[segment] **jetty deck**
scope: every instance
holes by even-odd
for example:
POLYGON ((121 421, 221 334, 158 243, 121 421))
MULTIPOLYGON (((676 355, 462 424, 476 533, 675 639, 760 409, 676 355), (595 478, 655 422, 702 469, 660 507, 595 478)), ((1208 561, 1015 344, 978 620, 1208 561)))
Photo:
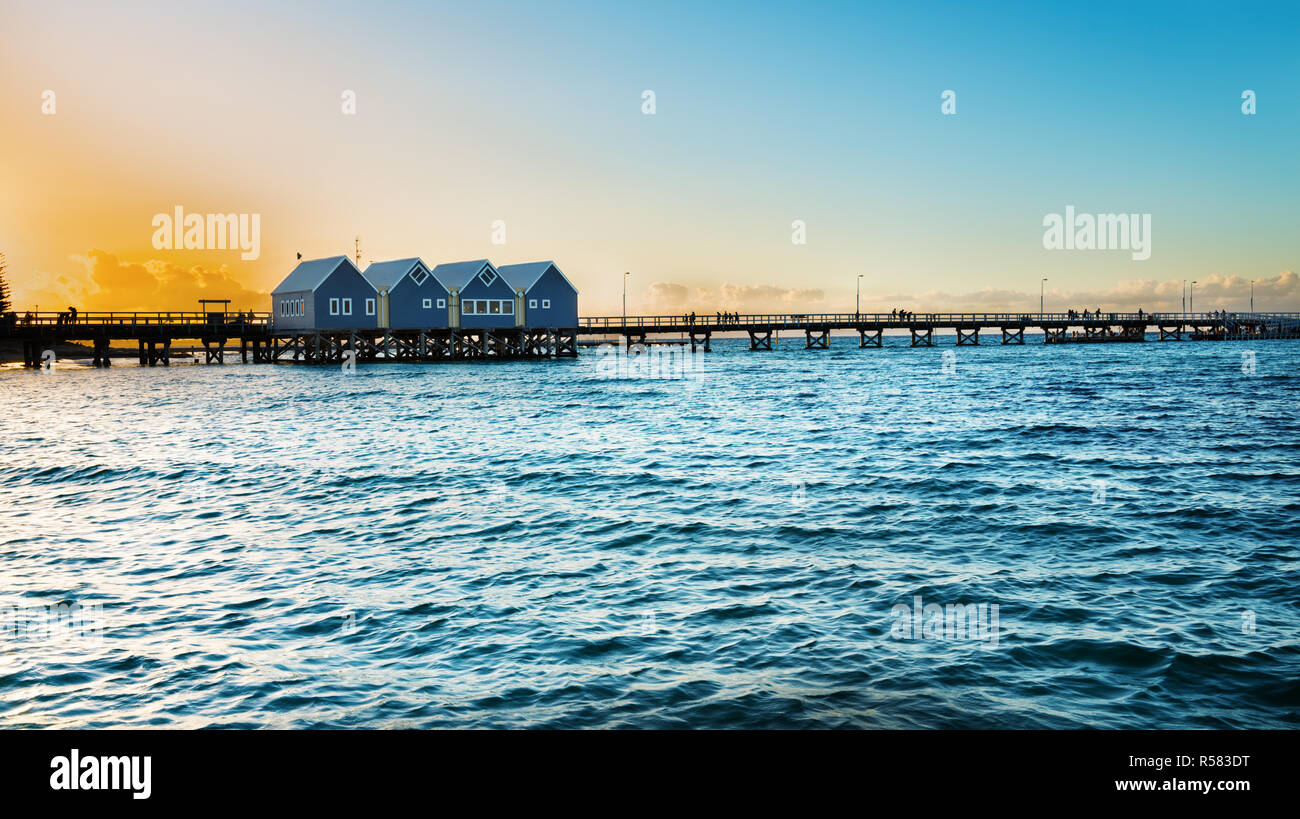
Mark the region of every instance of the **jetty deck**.
POLYGON ((803 332, 806 349, 827 349, 832 330, 857 331, 860 347, 881 347, 886 331, 906 331, 913 347, 935 346, 935 331, 953 331, 956 345, 979 345, 981 337, 995 334, 1001 344, 1024 344, 1026 330, 1040 330, 1046 344, 1117 342, 1145 342, 1150 328, 1157 328, 1159 341, 1204 340, 1241 340, 1253 338, 1300 338, 1300 313, 1104 313, 1087 315, 1067 313, 888 313, 694 315, 670 315, 580 318, 579 334, 616 336, 629 346, 648 343, 656 335, 674 335, 688 339, 693 349, 709 350, 712 336, 719 333, 746 333, 751 350, 771 350, 774 334, 784 331, 803 332))
POLYGON ((93 364, 109 367, 112 342, 135 342, 141 366, 168 365, 176 340, 198 340, 203 346, 205 363, 222 363, 232 344, 245 363, 299 362, 316 363, 577 357, 580 338, 593 343, 616 338, 630 349, 656 341, 689 344, 693 350, 709 351, 714 334, 747 334, 750 350, 771 350, 780 331, 801 333, 806 349, 826 349, 833 331, 856 331, 860 348, 882 347, 886 332, 908 336, 912 347, 934 347, 937 332, 952 331, 957 346, 981 344, 981 335, 1005 345, 1025 344, 1025 330, 1041 330, 1045 344, 1144 343, 1153 327, 1158 341, 1218 341, 1300 337, 1300 312, 1212 313, 1109 313, 1082 315, 1066 313, 939 313, 723 314, 581 317, 577 328, 458 328, 309 330, 276 328, 269 312, 169 312, 10 313, 0 323, 0 339, 21 340, 26 366, 40 367, 56 343, 88 342, 93 345, 93 364))

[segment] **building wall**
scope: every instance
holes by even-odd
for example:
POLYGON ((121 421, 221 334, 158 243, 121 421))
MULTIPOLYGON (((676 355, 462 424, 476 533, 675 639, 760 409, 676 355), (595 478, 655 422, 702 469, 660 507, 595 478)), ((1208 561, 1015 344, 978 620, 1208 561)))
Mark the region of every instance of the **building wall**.
POLYGON ((577 328, 578 322, 577 293, 553 266, 536 281, 526 295, 526 326, 531 327, 564 328, 577 328), (549 300, 550 308, 541 306, 549 300))
POLYGON ((499 274, 491 285, 484 285, 477 276, 461 289, 460 296, 460 326, 465 329, 486 328, 506 328, 515 326, 516 318, 513 311, 514 297, 514 290, 499 274), (511 306, 511 313, 465 313, 466 302, 487 300, 504 301, 511 306))
POLYGON ((310 291, 298 291, 272 295, 272 326, 278 329, 309 329, 311 325, 311 315, 312 303, 310 291), (284 303, 298 301, 302 303, 301 315, 281 315, 281 308, 284 303))
POLYGON ((315 329, 349 329, 374 328, 378 326, 378 293, 362 275, 349 265, 344 264, 335 270, 315 291, 307 327, 315 329), (330 300, 334 298, 352 298, 352 311, 350 315, 329 315, 330 300), (375 314, 366 315, 366 299, 375 299, 375 314))
POLYGON ((428 276, 422 284, 417 284, 407 275, 389 292, 390 327, 394 329, 412 329, 445 328, 449 327, 450 305, 450 295, 433 276, 428 276), (430 308, 424 308, 422 302, 427 298, 430 302, 430 308), (438 306, 440 299, 443 304, 438 306))

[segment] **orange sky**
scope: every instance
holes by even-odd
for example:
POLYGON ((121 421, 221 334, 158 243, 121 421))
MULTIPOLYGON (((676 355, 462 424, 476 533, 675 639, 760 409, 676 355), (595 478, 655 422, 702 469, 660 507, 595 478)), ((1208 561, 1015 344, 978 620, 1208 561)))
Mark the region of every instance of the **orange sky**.
MULTIPOLYGON (((350 254, 359 234, 363 262, 418 255, 431 263, 486 257, 499 264, 553 258, 580 290, 581 314, 619 313, 626 270, 629 312, 852 311, 860 273, 863 310, 1036 310, 1043 275, 1048 308, 1178 309, 1185 280, 1197 279, 1197 308, 1243 309, 1253 280, 1259 309, 1298 309, 1294 104, 1268 86, 1288 57, 1258 45, 1209 52, 1197 41, 1169 44, 1162 57, 1181 67, 1162 74, 1144 49, 1112 55, 1115 70, 1145 82, 1139 104, 1098 90, 1091 72, 1060 73, 1042 53, 1078 45, 1045 29, 990 49, 995 29, 968 43, 967 60, 934 48, 930 34, 888 19, 843 20, 773 7, 751 17, 689 4, 653 21, 616 7, 542 9, 525 3, 493 15, 474 4, 373 8, 363 19, 334 7, 290 2, 228 15, 199 4, 125 5, 52 0, 5 9, 6 48, 0 51, 0 240, 17 309, 190 310, 198 298, 230 298, 234 309, 268 310, 268 291, 303 257, 350 254), (1070 205, 1089 212, 1152 213, 1155 253, 1142 262, 1121 251, 1050 251, 1042 247, 1042 217, 1070 205), (259 214, 261 255, 249 261, 236 250, 155 248, 153 218, 180 205, 188 213, 259 214), (1262 88, 1257 118, 1241 116, 1237 95, 1248 80, 1262 88), (958 115, 941 116, 939 90, 964 83, 958 115), (793 221, 807 224, 807 244, 791 243, 793 221), (656 90, 658 111, 645 114, 641 94, 656 90), (835 38, 863 47, 838 51, 824 46, 835 38), (356 114, 345 112, 344 92, 355 92, 356 114)), ((975 12, 953 28, 985 26, 975 12)), ((1196 37, 1220 38, 1218 23, 1196 37)))

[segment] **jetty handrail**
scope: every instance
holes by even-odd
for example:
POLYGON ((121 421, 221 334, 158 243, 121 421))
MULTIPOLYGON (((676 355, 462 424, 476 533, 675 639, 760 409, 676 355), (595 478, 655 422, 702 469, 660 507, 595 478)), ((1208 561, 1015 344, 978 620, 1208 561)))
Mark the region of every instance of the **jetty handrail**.
POLYGON ((874 312, 866 313, 821 313, 739 314, 720 318, 716 312, 707 314, 696 313, 692 322, 689 313, 634 316, 580 317, 579 322, 581 329, 662 328, 718 328, 754 326, 783 326, 802 327, 823 324, 881 324, 903 326, 919 324, 959 325, 1032 324, 1071 322, 1100 322, 1117 323, 1142 321, 1149 324, 1172 323, 1211 322, 1229 319, 1240 321, 1300 318, 1299 312, 1254 312, 1214 311, 1189 313, 1105 312, 1089 311, 1087 317, 1081 312, 1035 312, 944 313, 909 311, 903 314, 874 312))
POLYGON ((74 315, 67 311, 24 311, 12 310, 10 320, 18 326, 108 325, 117 326, 202 325, 217 323, 223 325, 266 325, 272 316, 269 312, 249 311, 169 311, 147 312, 99 311, 79 311, 74 315))

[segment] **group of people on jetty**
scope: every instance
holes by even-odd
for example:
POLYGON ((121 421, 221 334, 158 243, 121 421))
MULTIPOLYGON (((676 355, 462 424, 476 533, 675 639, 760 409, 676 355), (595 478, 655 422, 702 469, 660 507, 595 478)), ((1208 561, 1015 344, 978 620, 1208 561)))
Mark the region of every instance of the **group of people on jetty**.
MULTIPOLYGON (((1099 307, 1097 310, 1091 313, 1085 308, 1081 313, 1073 309, 1067 309, 1067 315, 1069 319, 1090 319, 1098 320, 1102 318, 1102 313, 1099 307)), ((1109 316, 1109 320, 1114 321, 1117 315, 1112 312, 1109 316)), ((1140 308, 1138 312, 1139 317, 1143 316, 1140 308)))
MULTIPOLYGON (((739 314, 731 312, 722 312, 720 311, 715 313, 715 324, 726 326, 735 326, 739 321, 739 314)), ((690 326, 694 326, 698 320, 695 311, 682 316, 683 322, 690 326)), ((708 321, 706 316, 705 321, 708 321)))
MULTIPOLYGON (((32 312, 28 310, 20 320, 15 312, 9 311, 0 316, 0 320, 6 326, 11 328, 20 324, 26 326, 37 323, 37 316, 32 312)), ((62 326, 76 323, 78 312, 75 307, 69 306, 66 311, 59 312, 56 317, 56 326, 62 326)))
MULTIPOLYGON (((20 320, 16 313, 11 310, 0 315, 0 321, 3 325, 11 328, 20 324, 28 326, 38 322, 37 316, 28 310, 20 320)), ((56 320, 56 326, 62 326, 76 323, 78 312, 76 307, 69 306, 66 311, 57 313, 56 320)))

